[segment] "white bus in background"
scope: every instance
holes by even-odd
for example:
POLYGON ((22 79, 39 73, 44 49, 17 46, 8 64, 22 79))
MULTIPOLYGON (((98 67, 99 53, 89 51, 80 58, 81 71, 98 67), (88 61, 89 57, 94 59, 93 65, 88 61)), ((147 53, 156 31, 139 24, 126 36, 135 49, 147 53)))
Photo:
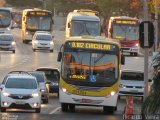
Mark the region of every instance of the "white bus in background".
POLYGON ((11 13, 12 9, 13 8, 0 8, 0 33, 10 33, 10 29, 12 28, 12 23, 13 25, 12 21, 13 23, 12 18, 12 11, 11 13))
POLYGON ((81 36, 85 35, 94 36, 100 36, 101 29, 100 18, 98 16, 99 13, 96 11, 89 10, 85 10, 81 9, 82 10, 74 10, 74 11, 69 13, 67 17, 66 26, 66 38, 68 38, 74 36, 81 36))

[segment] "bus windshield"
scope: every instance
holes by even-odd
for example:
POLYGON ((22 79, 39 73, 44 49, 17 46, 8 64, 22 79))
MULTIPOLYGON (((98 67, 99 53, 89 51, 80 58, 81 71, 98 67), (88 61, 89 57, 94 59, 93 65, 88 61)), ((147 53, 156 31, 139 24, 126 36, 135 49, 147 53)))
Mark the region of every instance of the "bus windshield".
POLYGON ((52 21, 51 17, 48 17, 44 16, 46 17, 42 16, 30 16, 28 17, 27 18, 27 29, 30 30, 47 30, 47 31, 51 29, 52 21))
POLYGON ((85 86, 105 87, 107 86, 109 86, 108 87, 114 84, 118 79, 118 59, 117 55, 113 54, 110 54, 102 52, 95 52, 83 50, 79 50, 81 51, 76 51, 64 52, 63 62, 62 67, 62 76, 65 81, 71 84, 85 86))
POLYGON ((10 11, 0 10, 0 27, 8 27, 11 23, 11 12, 10 11))
POLYGON ((74 21, 76 20, 72 21, 71 28, 71 36, 79 36, 84 35, 99 36, 100 34, 100 22, 98 21, 79 21, 81 20, 77 21, 79 20, 74 21))
POLYGON ((116 25, 113 25, 113 38, 123 40, 138 40, 139 38, 139 26, 127 25, 120 24, 116 25))

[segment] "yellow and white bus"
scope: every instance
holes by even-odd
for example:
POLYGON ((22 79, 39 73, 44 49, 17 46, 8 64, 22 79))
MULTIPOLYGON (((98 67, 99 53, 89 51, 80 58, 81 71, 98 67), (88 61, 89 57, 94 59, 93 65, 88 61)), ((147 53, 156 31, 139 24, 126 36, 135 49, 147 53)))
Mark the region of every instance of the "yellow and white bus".
POLYGON ((36 31, 46 31, 51 32, 52 30, 53 19, 52 18, 52 12, 50 11, 38 9, 25 9, 24 11, 23 9, 22 16, 22 39, 23 43, 26 43, 32 40, 32 37, 36 31))
POLYGON ((57 61, 61 61, 61 77, 59 85, 59 98, 61 105, 62 111, 67 111, 69 110, 74 111, 76 105, 83 105, 102 106, 104 111, 104 112, 108 112, 112 113, 116 110, 117 106, 117 101, 118 97, 119 85, 121 72, 121 64, 124 64, 124 56, 122 56, 121 51, 120 45, 119 43, 107 38, 103 39, 97 38, 86 38, 82 37, 72 37, 66 40, 62 46, 60 51, 58 55, 57 61))
POLYGON ((67 15, 66 26, 66 38, 72 37, 75 36, 81 36, 85 35, 94 36, 100 36, 101 29, 100 18, 98 16, 99 13, 96 11, 81 9, 79 10, 75 10, 72 12, 71 12, 67 15))

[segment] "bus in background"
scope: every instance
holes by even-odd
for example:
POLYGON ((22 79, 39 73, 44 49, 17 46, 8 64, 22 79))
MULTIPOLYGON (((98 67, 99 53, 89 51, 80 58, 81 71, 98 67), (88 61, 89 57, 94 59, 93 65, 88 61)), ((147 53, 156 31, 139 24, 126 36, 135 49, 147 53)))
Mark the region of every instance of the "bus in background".
POLYGON ((129 17, 125 16, 119 16, 117 17, 110 17, 109 24, 108 23, 108 28, 106 28, 108 32, 108 37, 111 38, 116 39, 120 41, 123 52, 127 52, 131 54, 129 55, 133 55, 137 56, 139 52, 139 47, 140 49, 139 44, 139 20, 136 18, 129 17))
POLYGON ((12 20, 12 11, 11 13, 12 9, 13 8, 0 8, 0 33, 8 33, 12 32, 10 31, 12 27, 12 23, 13 25, 12 20))
POLYGON ((22 11, 22 39, 23 43, 27 43, 32 40, 32 38, 35 32, 38 31, 45 31, 52 32, 52 27, 53 21, 52 16, 52 12, 50 11, 38 9, 26 9, 22 11))
POLYGON ((13 13, 12 11, 13 20, 14 24, 17 24, 15 26, 21 29, 22 23, 22 11, 14 11, 13 13))
POLYGON ((96 11, 81 9, 79 10, 74 10, 74 11, 69 13, 67 17, 66 26, 66 38, 68 38, 74 36, 81 36, 85 35, 94 36, 100 36, 101 28, 100 22, 100 18, 98 16, 99 13, 96 11))
POLYGON ((119 85, 121 73, 121 64, 124 64, 124 56, 121 56, 121 52, 120 45, 117 41, 115 41, 108 39, 101 39, 93 37, 91 38, 86 38, 87 36, 72 37, 68 38, 62 46, 60 51, 58 55, 57 61, 61 61, 61 77, 59 85, 59 98, 61 105, 61 109, 65 112, 69 110, 74 112, 75 108, 75 105, 101 106, 103 107, 104 112, 108 112, 112 113, 116 110, 117 106, 118 93, 119 89, 119 85))

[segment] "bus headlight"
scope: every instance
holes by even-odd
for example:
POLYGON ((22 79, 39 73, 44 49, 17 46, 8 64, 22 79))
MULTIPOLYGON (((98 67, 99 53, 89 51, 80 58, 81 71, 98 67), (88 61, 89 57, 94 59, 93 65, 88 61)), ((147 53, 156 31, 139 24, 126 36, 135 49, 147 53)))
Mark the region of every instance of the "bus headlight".
POLYGON ((137 43, 134 45, 137 47, 140 45, 137 43))
POLYGON ((117 93, 115 91, 111 91, 110 95, 113 96, 117 93))
POLYGON ((11 44, 14 45, 16 44, 14 40, 11 44))
POLYGON ((38 44, 38 41, 36 40, 33 42, 36 44, 38 44))
POLYGON ((67 89, 63 88, 62 89, 62 90, 65 94, 67 91, 67 89))

